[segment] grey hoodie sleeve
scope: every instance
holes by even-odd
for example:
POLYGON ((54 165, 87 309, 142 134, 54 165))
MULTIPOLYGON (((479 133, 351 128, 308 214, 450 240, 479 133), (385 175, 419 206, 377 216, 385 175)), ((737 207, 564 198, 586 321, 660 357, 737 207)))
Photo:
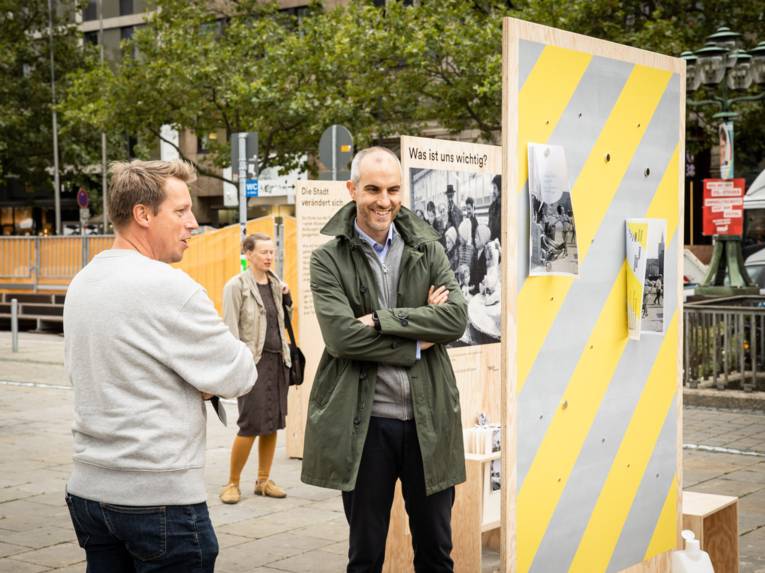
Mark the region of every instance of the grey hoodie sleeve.
POLYGON ((180 310, 173 325, 166 357, 167 363, 180 377, 200 391, 214 394, 226 398, 233 398, 246 394, 251 390, 258 377, 252 354, 245 344, 233 336, 218 314, 203 288, 199 288, 186 302, 180 310))

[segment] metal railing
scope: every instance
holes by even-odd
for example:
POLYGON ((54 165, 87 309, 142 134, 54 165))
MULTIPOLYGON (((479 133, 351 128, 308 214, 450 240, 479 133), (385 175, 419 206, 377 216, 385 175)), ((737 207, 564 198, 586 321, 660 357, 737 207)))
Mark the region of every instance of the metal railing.
POLYGON ((738 296, 699 302, 687 303, 684 308, 684 385, 691 387, 741 388, 746 391, 765 388, 765 296, 738 296))
POLYGON ((98 253, 109 248, 114 239, 114 235, 100 235, 96 236, 14 237, 0 237, 0 287, 30 288, 35 289, 66 285, 75 275, 82 268, 98 253))

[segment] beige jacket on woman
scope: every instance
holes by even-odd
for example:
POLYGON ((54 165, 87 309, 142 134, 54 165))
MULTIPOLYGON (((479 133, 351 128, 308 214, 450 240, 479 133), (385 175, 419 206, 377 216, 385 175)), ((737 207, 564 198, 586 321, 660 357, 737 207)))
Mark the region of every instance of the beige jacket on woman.
MULTIPOLYGON (((224 287, 223 296, 223 318, 230 331, 251 349, 256 365, 261 358, 266 334, 267 321, 265 307, 252 271, 249 269, 231 278, 224 287)), ((269 272, 268 276, 275 303, 277 308, 279 327, 282 340, 282 354, 285 365, 290 368, 291 364, 288 342, 288 338, 285 333, 284 311, 282 301, 281 282, 274 274, 269 272)))

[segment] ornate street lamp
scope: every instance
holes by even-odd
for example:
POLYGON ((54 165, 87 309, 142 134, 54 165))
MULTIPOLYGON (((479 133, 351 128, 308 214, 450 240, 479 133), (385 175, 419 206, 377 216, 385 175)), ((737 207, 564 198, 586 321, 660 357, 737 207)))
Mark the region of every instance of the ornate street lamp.
MULTIPOLYGON (((765 91, 752 95, 729 97, 731 93, 748 91, 753 83, 765 87, 765 41, 748 52, 740 48, 741 34, 721 26, 717 31, 706 38, 705 46, 695 52, 684 52, 681 56, 686 62, 687 90, 693 92, 703 87, 709 90, 719 90, 720 95, 713 95, 708 99, 687 102, 690 107, 716 106, 719 111, 712 117, 721 121, 720 132, 726 134, 730 158, 726 165, 721 165, 721 179, 733 179, 733 121, 738 115, 733 109, 737 104, 765 99, 765 91)), ((706 295, 757 294, 759 290, 747 274, 744 264, 740 237, 715 236, 713 255, 707 275, 696 293, 706 295)))

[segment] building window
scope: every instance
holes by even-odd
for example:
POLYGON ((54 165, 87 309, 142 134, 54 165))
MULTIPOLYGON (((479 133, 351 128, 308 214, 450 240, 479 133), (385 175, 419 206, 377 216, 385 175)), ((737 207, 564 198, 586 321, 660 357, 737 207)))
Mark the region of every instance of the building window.
POLYGON ((96 31, 90 31, 92 32, 87 32, 83 34, 85 43, 95 46, 98 46, 99 42, 98 39, 99 33, 96 31))
POLYGON ((82 15, 83 21, 90 21, 98 19, 98 0, 89 0, 89 1, 85 9, 83 9, 82 15))
POLYGON ((210 132, 208 133, 197 133, 197 154, 204 154, 210 152, 210 142, 217 140, 217 132, 210 132))
POLYGON ((136 147, 138 143, 137 137, 130 135, 126 136, 126 143, 128 158, 132 160, 137 157, 136 151, 136 147))
POLYGON ((119 0, 119 13, 121 16, 130 15, 134 14, 134 4, 133 0, 119 0))
POLYGON ((121 49, 121 54, 123 57, 127 56, 133 58, 135 58, 137 54, 137 49, 134 44, 130 46, 125 46, 123 43, 131 40, 133 36, 134 30, 134 26, 128 26, 120 29, 121 49))

